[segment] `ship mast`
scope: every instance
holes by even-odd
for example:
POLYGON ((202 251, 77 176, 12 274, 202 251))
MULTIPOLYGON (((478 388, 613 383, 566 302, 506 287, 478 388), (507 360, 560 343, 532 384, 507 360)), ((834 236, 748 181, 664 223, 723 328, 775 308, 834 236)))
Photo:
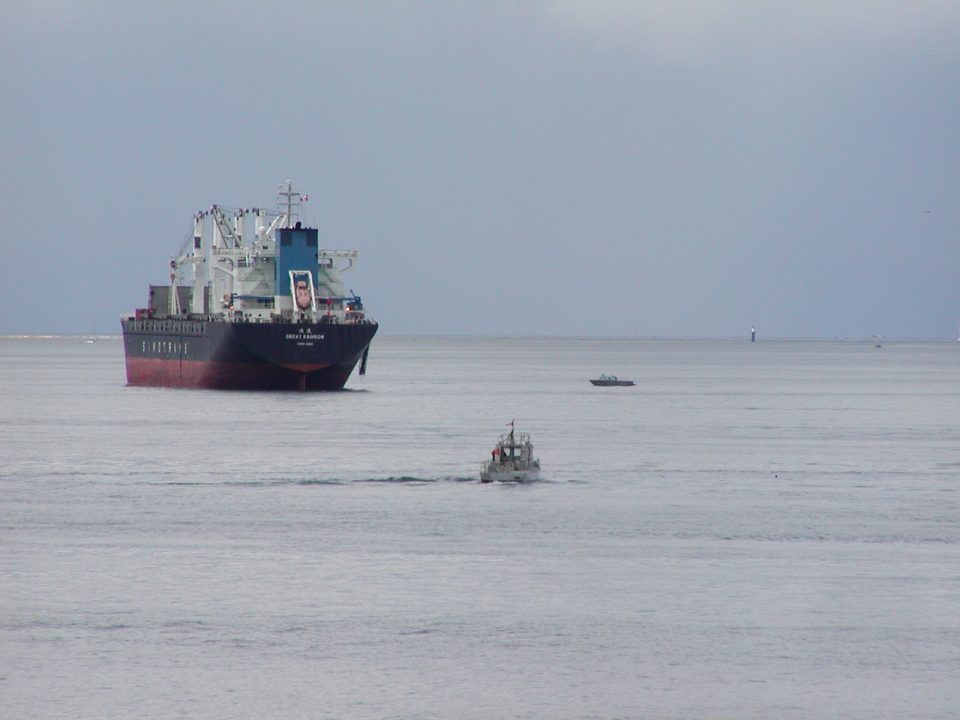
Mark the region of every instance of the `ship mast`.
POLYGON ((293 189, 292 181, 288 180, 284 185, 280 185, 278 189, 278 204, 281 209, 285 206, 286 210, 285 216, 286 220, 284 227, 294 227, 295 208, 298 216, 302 200, 306 199, 300 192, 293 189))

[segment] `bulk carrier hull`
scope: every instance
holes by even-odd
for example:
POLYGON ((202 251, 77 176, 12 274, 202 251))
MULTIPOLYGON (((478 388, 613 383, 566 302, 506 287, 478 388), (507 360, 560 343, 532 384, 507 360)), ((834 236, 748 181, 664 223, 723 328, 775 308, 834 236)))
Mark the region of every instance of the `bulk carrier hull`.
POLYGON ((213 389, 287 390, 341 390, 357 364, 363 358, 378 327, 375 323, 340 324, 307 322, 275 322, 267 323, 214 320, 131 318, 122 321, 128 385, 213 389))

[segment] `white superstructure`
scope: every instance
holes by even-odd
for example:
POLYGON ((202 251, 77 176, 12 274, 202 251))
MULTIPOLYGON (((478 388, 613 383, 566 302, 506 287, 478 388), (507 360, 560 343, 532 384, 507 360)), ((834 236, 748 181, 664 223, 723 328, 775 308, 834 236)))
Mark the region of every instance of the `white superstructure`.
POLYGON ((193 234, 184 244, 179 255, 170 261, 171 287, 164 298, 164 306, 153 309, 174 316, 189 314, 215 316, 246 322, 259 322, 300 317, 305 320, 325 322, 363 322, 365 318, 361 299, 345 289, 341 274, 355 266, 357 251, 326 249, 318 247, 316 230, 303 227, 298 219, 302 203, 307 200, 289 181, 279 188, 278 210, 270 211, 262 208, 236 209, 215 205, 194 215, 193 234), (296 287, 298 283, 308 286, 309 302, 297 303, 296 287))

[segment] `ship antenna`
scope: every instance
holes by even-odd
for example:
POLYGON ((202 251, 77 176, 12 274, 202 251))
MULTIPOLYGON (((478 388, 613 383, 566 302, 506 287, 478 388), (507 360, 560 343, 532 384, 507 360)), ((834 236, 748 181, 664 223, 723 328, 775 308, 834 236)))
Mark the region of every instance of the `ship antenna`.
POLYGON ((293 195, 292 188, 292 184, 288 179, 287 184, 287 190, 286 194, 287 204, 287 227, 291 227, 293 223, 292 212, 292 201, 293 195))
POLYGON ((294 210, 299 208, 303 197, 300 192, 293 190, 292 181, 287 180, 285 185, 280 185, 278 189, 278 204, 282 210, 284 203, 286 206, 286 211, 285 216, 286 218, 285 227, 294 227, 294 210))

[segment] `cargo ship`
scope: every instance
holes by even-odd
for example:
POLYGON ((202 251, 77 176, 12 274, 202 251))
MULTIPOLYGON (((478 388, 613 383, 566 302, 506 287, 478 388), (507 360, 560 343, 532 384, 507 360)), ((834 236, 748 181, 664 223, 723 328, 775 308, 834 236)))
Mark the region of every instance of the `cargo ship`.
POLYGON ((365 374, 368 352, 379 325, 366 314, 361 298, 345 288, 341 275, 356 264, 357 251, 321 249, 317 229, 303 226, 298 218, 306 198, 289 181, 279 188, 277 209, 229 209, 215 205, 194 215, 193 231, 170 264, 169 285, 150 285, 147 305, 122 318, 127 385, 215 389, 316 391, 342 389, 359 361, 359 374, 365 374))

